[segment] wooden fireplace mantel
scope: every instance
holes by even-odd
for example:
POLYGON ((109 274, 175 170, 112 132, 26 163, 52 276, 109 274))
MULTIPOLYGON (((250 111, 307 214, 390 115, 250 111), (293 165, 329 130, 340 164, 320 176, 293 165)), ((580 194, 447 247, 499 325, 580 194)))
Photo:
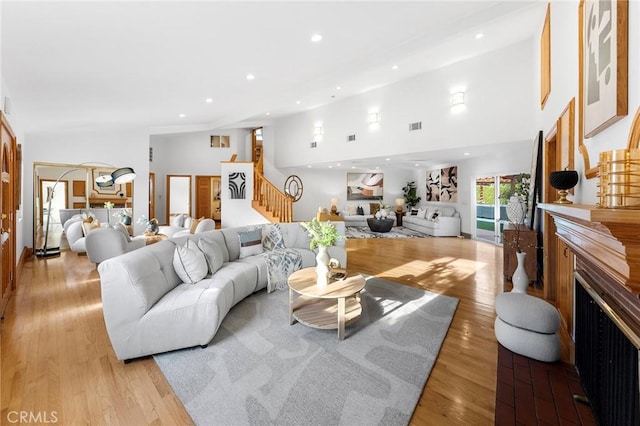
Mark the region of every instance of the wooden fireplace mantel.
POLYGON ((564 241, 574 252, 577 256, 582 257, 594 264, 610 275, 613 280, 635 295, 640 295, 640 210, 634 209, 617 209, 601 208, 591 205, 567 204, 538 204, 539 208, 549 213, 554 219, 556 225, 558 237, 564 241))

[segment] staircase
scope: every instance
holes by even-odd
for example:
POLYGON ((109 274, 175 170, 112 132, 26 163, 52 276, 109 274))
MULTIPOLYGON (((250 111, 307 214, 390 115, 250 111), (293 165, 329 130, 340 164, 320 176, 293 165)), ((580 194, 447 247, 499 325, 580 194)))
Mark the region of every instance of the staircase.
POLYGON ((260 171, 262 167, 261 168, 262 156, 254 167, 254 182, 252 207, 271 222, 293 222, 293 202, 292 198, 279 189, 268 180, 260 171))

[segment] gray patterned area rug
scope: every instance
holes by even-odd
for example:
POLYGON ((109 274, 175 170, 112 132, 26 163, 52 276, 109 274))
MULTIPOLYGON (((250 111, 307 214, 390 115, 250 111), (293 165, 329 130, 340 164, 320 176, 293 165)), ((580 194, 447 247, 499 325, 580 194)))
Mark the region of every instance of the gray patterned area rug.
POLYGON ((406 228, 402 227, 393 227, 392 230, 386 233, 374 232, 370 230, 367 226, 362 227, 345 227, 345 234, 346 238, 418 238, 428 238, 429 235, 406 228))
POLYGON ((318 330, 298 323, 288 325, 288 291, 279 291, 269 294, 262 290, 242 301, 230 311, 207 349, 195 348, 156 355, 155 360, 196 424, 205 425, 407 425, 440 350, 458 303, 457 299, 424 291, 367 275, 367 285, 361 293, 362 318, 347 327, 345 340, 339 342, 336 330, 318 330))

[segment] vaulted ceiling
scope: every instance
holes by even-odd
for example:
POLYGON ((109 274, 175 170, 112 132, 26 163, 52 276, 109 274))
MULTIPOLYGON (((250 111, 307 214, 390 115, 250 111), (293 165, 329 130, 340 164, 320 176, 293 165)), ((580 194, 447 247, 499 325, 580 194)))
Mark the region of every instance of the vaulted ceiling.
POLYGON ((249 127, 265 123, 283 116, 325 104, 505 46, 539 34, 540 17, 547 2, 535 1, 293 2, 81 1, 3 1, 1 5, 2 78, 26 132, 58 131, 81 128, 143 126, 156 134, 230 127, 249 127), (314 33, 323 35, 320 42, 311 42, 314 33))

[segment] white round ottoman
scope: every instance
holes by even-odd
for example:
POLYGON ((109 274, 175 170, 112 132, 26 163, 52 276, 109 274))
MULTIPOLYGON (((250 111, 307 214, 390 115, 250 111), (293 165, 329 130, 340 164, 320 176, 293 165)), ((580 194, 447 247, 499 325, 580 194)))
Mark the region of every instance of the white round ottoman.
POLYGON ((555 307, 543 300, 526 294, 509 292, 498 295, 495 302, 495 308, 497 316, 494 327, 497 340, 510 351, 541 361, 550 362, 559 361, 561 354, 560 338, 557 332, 560 322, 559 315, 555 307))

